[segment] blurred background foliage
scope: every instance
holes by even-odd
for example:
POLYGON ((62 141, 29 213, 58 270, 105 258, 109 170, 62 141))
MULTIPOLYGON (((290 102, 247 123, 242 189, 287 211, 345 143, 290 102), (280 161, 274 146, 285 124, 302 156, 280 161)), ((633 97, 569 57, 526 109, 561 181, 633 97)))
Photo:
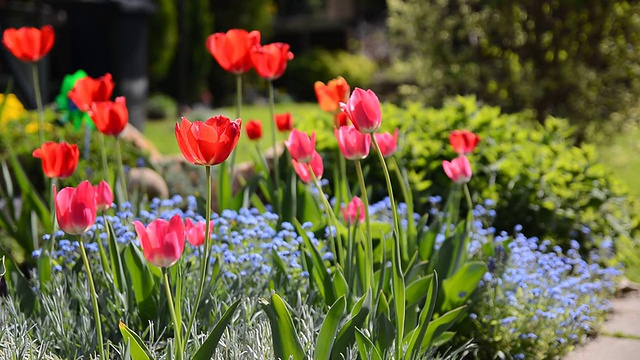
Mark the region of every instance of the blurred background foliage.
POLYGON ((397 84, 399 98, 423 101, 429 105, 441 105, 448 96, 463 94, 476 94, 478 99, 492 105, 498 105, 508 112, 530 109, 534 111, 537 120, 543 122, 550 115, 566 118, 579 126, 577 135, 599 132, 605 124, 619 126, 628 121, 637 122, 640 88, 640 2, 624 0, 490 0, 485 1, 473 0, 387 0, 389 40, 392 45, 392 68, 388 76, 397 84))

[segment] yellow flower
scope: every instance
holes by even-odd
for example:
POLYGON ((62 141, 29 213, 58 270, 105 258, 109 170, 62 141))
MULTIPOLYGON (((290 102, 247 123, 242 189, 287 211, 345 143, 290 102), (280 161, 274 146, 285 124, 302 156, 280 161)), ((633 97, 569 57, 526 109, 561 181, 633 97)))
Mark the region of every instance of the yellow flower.
MULTIPOLYGON (((14 94, 8 94, 5 104, 4 108, 0 116, 0 124, 4 125, 8 122, 18 120, 24 117, 27 113, 23 105, 14 94)), ((0 94, 0 105, 4 100, 5 94, 0 94)))
MULTIPOLYGON (((38 121, 36 120, 32 120, 27 125, 26 124, 24 129, 27 134, 32 134, 38 132, 39 126, 38 121)), ((53 129, 53 127, 51 123, 44 123, 44 130, 45 132, 54 130, 53 129)))

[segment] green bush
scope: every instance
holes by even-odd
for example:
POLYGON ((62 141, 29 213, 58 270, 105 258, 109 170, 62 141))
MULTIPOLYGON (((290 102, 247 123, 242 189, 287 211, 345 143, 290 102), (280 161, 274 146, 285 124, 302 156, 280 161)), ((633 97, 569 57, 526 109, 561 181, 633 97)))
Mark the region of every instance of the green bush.
POLYGON ((366 88, 372 83, 373 77, 377 70, 376 64, 365 56, 358 54, 352 54, 345 51, 312 50, 312 51, 296 57, 289 64, 280 84, 286 87, 288 93, 298 100, 315 100, 315 94, 313 84, 319 80, 325 82, 342 75, 348 82, 352 88, 356 86, 366 88))
POLYGON ((530 0, 483 1, 466 0, 423 1, 419 0, 388 0, 388 25, 394 65, 391 78, 401 84, 400 91, 408 98, 427 102, 432 106, 439 106, 446 97, 461 94, 477 94, 478 98, 492 105, 497 105, 510 112, 533 109, 541 122, 549 115, 566 118, 579 125, 581 132, 588 123, 605 124, 615 119, 620 120, 638 119, 637 99, 640 94, 640 32, 639 1, 611 0, 580 1, 530 0))
POLYGON ((169 96, 161 94, 157 94, 149 97, 147 104, 147 116, 150 120, 157 119, 175 118, 178 114, 178 108, 177 104, 175 100, 169 96))
MULTIPOLYGON (((399 150, 395 157, 406 167, 418 211, 426 211, 429 196, 446 193, 451 183, 442 170, 442 161, 456 156, 448 142, 449 131, 457 129, 467 129, 479 134, 482 140, 474 153, 469 155, 474 174, 469 186, 475 201, 487 199, 493 200, 496 214, 493 227, 510 232, 518 225, 523 225, 527 236, 552 237, 559 245, 568 246, 570 240, 575 239, 582 243, 585 251, 593 246, 596 239, 626 237, 631 239, 633 232, 638 229, 638 221, 632 217, 623 188, 599 165, 595 148, 589 145, 575 147, 572 139, 573 129, 563 120, 549 117, 543 126, 536 122, 530 113, 505 114, 497 107, 479 106, 474 97, 458 97, 439 109, 413 104, 405 108, 387 104, 383 106, 382 131, 400 130, 399 150)), ((307 120, 298 122, 300 129, 307 131, 317 131, 317 149, 325 153, 326 164, 337 164, 338 149, 333 130, 333 123, 328 115, 318 112, 307 120)), ((369 156, 365 161, 368 185, 372 187, 374 196, 385 197, 385 182, 375 156, 369 156)), ((351 183, 356 184, 354 168, 347 168, 351 183)), ((327 166, 325 178, 332 179, 332 166, 327 166)))

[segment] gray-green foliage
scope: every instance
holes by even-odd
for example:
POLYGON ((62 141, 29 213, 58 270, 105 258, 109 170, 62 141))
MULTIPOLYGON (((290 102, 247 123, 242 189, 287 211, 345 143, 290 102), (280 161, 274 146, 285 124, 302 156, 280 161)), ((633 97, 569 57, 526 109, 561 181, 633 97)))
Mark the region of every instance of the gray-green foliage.
POLYGON ((637 99, 640 94, 640 2, 623 0, 566 1, 556 0, 512 0, 490 1, 466 0, 388 0, 388 24, 394 62, 391 78, 400 83, 399 91, 408 98, 424 101, 431 105, 439 105, 446 97, 459 94, 475 94, 482 100, 510 111, 533 109, 541 121, 549 115, 564 117, 581 126, 590 122, 604 122, 610 119, 622 120, 637 119, 637 99))

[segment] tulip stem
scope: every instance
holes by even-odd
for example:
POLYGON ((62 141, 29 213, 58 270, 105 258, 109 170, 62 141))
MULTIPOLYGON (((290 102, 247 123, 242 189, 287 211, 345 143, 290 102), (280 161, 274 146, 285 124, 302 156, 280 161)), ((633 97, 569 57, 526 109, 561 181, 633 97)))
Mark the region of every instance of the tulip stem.
MULTIPOLYGON (((375 136, 372 136, 371 138, 379 158, 379 160, 383 168, 383 172, 385 177, 387 187, 392 210, 393 217, 394 221, 394 225, 397 236, 396 238, 399 243, 400 241, 400 222, 393 192, 389 171, 385 160, 375 136)), ((408 260, 408 256, 406 246, 401 246, 402 252, 402 256, 404 260, 408 260)))
POLYGON ((272 199, 273 205, 275 210, 277 214, 281 215, 280 209, 279 186, 280 175, 279 174, 279 156, 277 146, 276 130, 277 126, 275 116, 275 99, 274 92, 273 83, 270 79, 268 82, 269 94, 270 114, 272 121, 272 127, 271 131, 272 135, 273 151, 274 177, 274 189, 275 199, 272 199))
POLYGON ((322 200, 328 217, 329 229, 329 236, 332 240, 331 244, 332 246, 332 250, 334 254, 336 262, 342 266, 345 265, 341 256, 342 250, 342 244, 337 244, 338 234, 337 219, 330 204, 324 194, 322 187, 317 178, 310 164, 307 164, 308 168, 313 180, 314 184, 318 190, 320 196, 322 200), (332 225, 335 229, 336 233, 335 237, 331 229, 332 225))
POLYGON ((166 268, 162 268, 164 276, 164 280, 167 299, 171 316, 174 326, 174 336, 176 352, 176 357, 178 360, 182 360, 183 356, 183 350, 181 338, 181 330, 178 326, 176 311, 170 286, 169 281, 168 273, 166 268))
POLYGON ((122 159, 120 141, 119 137, 115 137, 115 144, 117 161, 119 165, 119 169, 120 173, 119 176, 121 181, 120 182, 122 189, 122 194, 124 198, 125 201, 128 201, 127 184, 125 176, 123 160, 122 159))
POLYGON ((96 291, 91 269, 86 252, 83 240, 81 235, 78 235, 78 240, 80 247, 81 254, 87 275, 93 307, 95 326, 96 326, 98 342, 98 348, 100 356, 100 359, 107 359, 104 352, 104 343, 102 331, 96 291))
POLYGON ((372 235, 369 210, 368 195, 360 160, 355 160, 356 170, 360 185, 361 198, 364 207, 367 236, 365 242, 366 263, 365 264, 365 283, 362 288, 366 288, 373 285, 371 282, 373 280, 369 276, 369 271, 373 272, 373 268, 372 235))
POLYGON ((38 112, 38 125, 39 139, 41 144, 44 144, 44 111, 42 102, 38 71, 38 62, 34 62, 32 65, 32 73, 33 77, 35 98, 38 112))
MULTIPOLYGON (((212 186, 211 181, 211 166, 205 166, 207 190, 206 207, 205 230, 205 236, 204 247, 200 267, 200 282, 194 304, 189 319, 185 341, 183 345, 183 352, 185 351, 188 340, 199 305, 202 295, 209 261, 211 244, 210 228, 211 210, 211 196, 212 198, 211 189, 212 186)), ((223 163, 222 166, 226 166, 223 163)))
POLYGON ((104 174, 104 178, 107 182, 111 181, 107 158, 104 134, 100 132, 99 134, 99 138, 101 151, 102 162, 104 174))

